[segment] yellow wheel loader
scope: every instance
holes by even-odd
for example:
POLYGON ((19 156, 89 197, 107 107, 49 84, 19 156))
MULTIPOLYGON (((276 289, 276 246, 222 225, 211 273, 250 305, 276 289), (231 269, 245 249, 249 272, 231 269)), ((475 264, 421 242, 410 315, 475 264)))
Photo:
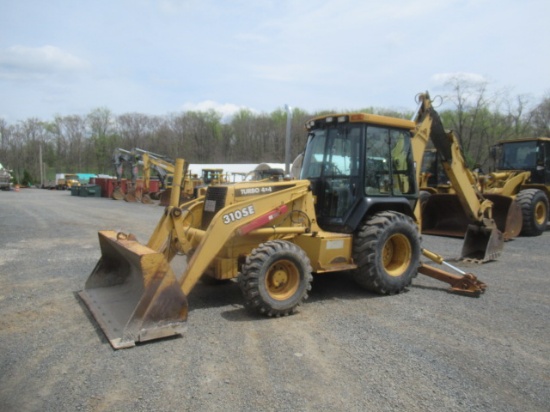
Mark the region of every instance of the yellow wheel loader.
POLYGON ((520 207, 512 197, 498 193, 482 192, 477 176, 468 168, 461 151, 457 137, 452 130, 445 130, 438 113, 432 108, 428 93, 419 95, 420 108, 416 116, 417 123, 425 117, 431 122, 430 136, 419 135, 413 141, 413 148, 418 166, 417 179, 420 185, 420 208, 422 227, 422 233, 443 236, 465 237, 462 257, 482 262, 496 259, 502 248, 502 242, 518 235, 521 229, 522 216, 520 207), (434 149, 426 149, 428 143, 433 143, 434 149), (483 254, 482 248, 483 244, 488 246, 483 254), (477 242, 474 237, 478 238, 480 245, 475 246, 477 242), (435 180, 429 185, 430 176, 435 180), (431 168, 422 162, 430 162, 431 168), (475 256, 474 250, 481 252, 475 256), (442 183, 441 174, 445 179, 442 183))
POLYGON ((481 185, 484 196, 491 196, 498 195, 515 199, 521 209, 522 223, 520 227, 521 235, 528 236, 540 236, 547 228, 549 215, 550 183, 550 138, 544 137, 502 141, 491 148, 491 154, 495 162, 495 171, 484 177, 481 185))
POLYGON ((300 180, 258 181, 211 185, 203 196, 179 205, 179 193, 183 177, 183 159, 177 159, 171 199, 147 244, 140 244, 133 235, 100 230, 99 238, 102 255, 79 295, 91 312, 115 349, 129 347, 141 342, 184 333, 188 309, 187 298, 201 277, 208 276, 218 280, 237 279, 246 307, 252 311, 275 317, 292 314, 307 298, 312 286, 313 275, 350 271, 359 286, 372 292, 385 295, 400 293, 408 287, 418 272, 450 284, 451 290, 472 296, 479 296, 487 286, 470 273, 453 274, 421 262, 421 255, 452 267, 439 256, 423 249, 414 212, 418 197, 417 179, 411 142, 420 134, 429 134, 430 122, 424 121, 418 124, 413 121, 360 113, 315 118, 307 123, 308 136, 300 180), (187 260, 183 273, 177 277, 169 264, 176 255, 184 255, 187 260))

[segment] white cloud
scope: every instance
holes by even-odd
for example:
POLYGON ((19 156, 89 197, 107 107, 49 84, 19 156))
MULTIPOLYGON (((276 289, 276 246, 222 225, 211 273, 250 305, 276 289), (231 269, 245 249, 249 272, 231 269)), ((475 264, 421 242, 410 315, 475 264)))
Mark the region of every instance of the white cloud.
POLYGON ((29 76, 41 76, 49 74, 75 72, 87 69, 90 66, 88 62, 54 46, 48 45, 41 47, 35 48, 16 45, 4 50, 0 50, 0 77, 9 78, 25 78, 29 76))
POLYGON ((241 110, 249 110, 255 112, 255 110, 248 108, 244 106, 237 106, 239 105, 224 103, 226 104, 219 103, 211 100, 207 100, 197 103, 190 103, 190 102, 183 104, 182 109, 184 111, 193 111, 206 112, 212 110, 222 115, 222 121, 227 121, 233 116, 241 110))

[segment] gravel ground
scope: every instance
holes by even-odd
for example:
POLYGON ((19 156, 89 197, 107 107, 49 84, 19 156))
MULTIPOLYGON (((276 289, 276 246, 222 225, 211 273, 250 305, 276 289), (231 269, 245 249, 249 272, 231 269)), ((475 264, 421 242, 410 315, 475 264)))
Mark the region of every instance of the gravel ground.
MULTIPOLYGON (((70 196, 69 192, 24 189, 19 192, 0 192, 0 410, 5 411, 360 411, 550 411, 550 277, 550 231, 537 238, 519 238, 505 245, 505 254, 497 261, 483 265, 456 263, 488 284, 488 292, 478 299, 448 294, 444 284, 420 275, 406 293, 383 298, 357 289, 349 274, 332 274, 315 277, 309 299, 295 316, 270 320, 250 314, 244 309, 238 285, 233 282, 216 286, 199 283, 189 297, 190 308, 187 332, 183 337, 162 340, 115 352, 74 292, 80 291, 100 256, 97 233, 101 228, 133 232, 145 243, 163 211, 159 206, 70 196)), ((458 255, 462 240, 424 236, 424 246, 449 257, 458 255)))

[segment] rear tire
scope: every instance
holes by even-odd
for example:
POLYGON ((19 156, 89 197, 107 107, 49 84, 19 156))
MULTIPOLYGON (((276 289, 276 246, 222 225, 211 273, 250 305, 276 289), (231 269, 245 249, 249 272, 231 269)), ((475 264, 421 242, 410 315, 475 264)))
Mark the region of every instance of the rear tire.
POLYGON ((355 235, 353 251, 355 261, 358 266, 354 273, 354 279, 362 287, 370 291, 383 295, 399 293, 411 284, 412 280, 417 274, 420 258, 420 240, 417 227, 412 218, 397 212, 387 211, 378 213, 368 219, 358 230, 355 235))
POLYGON ((548 221, 548 200, 544 192, 538 189, 526 189, 519 192, 516 200, 521 207, 523 219, 523 224, 521 232, 521 235, 528 236, 539 236, 546 230, 548 221))
POLYGON ((246 259, 239 276, 239 284, 245 300, 245 306, 252 310, 271 317, 285 316, 293 313, 302 302, 307 299, 309 290, 311 290, 312 270, 309 259, 303 250, 291 242, 280 240, 272 240, 259 245, 246 259))

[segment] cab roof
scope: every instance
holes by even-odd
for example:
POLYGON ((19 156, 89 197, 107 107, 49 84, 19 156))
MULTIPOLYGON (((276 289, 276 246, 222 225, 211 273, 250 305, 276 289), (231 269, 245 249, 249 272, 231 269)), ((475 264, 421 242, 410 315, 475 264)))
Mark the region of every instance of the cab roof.
POLYGON ((513 143, 516 143, 534 141, 550 141, 550 138, 548 137, 537 137, 533 138, 524 138, 505 140, 501 141, 495 144, 513 143))
POLYGON ((414 121, 398 118, 380 115, 365 113, 342 113, 340 114, 333 114, 316 117, 306 122, 306 129, 310 130, 316 127, 322 127, 325 125, 333 123, 337 124, 340 123, 361 123, 393 127, 402 129, 415 130, 416 124, 414 121))

